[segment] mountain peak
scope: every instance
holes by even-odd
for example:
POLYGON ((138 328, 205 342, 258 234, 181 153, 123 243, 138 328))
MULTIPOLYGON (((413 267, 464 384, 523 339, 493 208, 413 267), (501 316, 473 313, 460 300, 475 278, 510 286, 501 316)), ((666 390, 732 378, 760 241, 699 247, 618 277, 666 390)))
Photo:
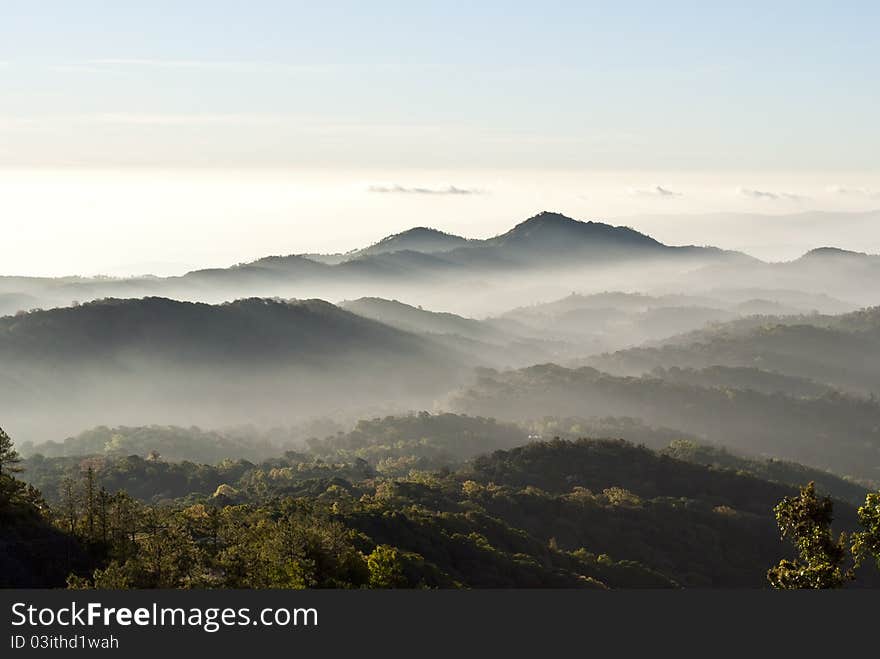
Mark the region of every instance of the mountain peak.
POLYGON ((544 211, 518 224, 509 231, 489 241, 510 245, 518 243, 536 244, 563 249, 577 249, 585 246, 662 247, 661 243, 646 235, 624 226, 614 226, 599 222, 577 220, 557 212, 544 211))
POLYGON ((583 222, 572 218, 560 213, 548 211, 543 211, 535 215, 514 226, 508 233, 516 231, 526 231, 550 229, 572 229, 577 230, 578 225, 585 225, 594 224, 591 222, 583 222))
POLYGON ((421 238, 426 237, 430 237, 445 238, 449 237, 456 238, 457 236, 429 227, 421 226, 417 226, 387 237, 380 240, 378 244, 395 239, 415 237, 421 238))
POLYGON ((419 226, 386 237, 374 244, 356 253, 357 256, 369 255, 408 250, 412 251, 428 253, 450 251, 468 243, 467 239, 429 227, 419 226))
POLYGON ((850 259, 850 260, 871 258, 869 254, 833 247, 825 246, 812 249, 801 256, 799 260, 834 259, 850 259))

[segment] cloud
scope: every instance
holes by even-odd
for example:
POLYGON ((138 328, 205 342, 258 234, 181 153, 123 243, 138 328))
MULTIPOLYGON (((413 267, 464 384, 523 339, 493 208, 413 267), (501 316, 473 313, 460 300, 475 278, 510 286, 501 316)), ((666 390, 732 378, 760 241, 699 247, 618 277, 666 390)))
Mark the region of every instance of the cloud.
POLYGON ((636 196, 648 196, 666 198, 681 197, 683 194, 658 185, 648 189, 630 189, 629 194, 636 196))
POLYGON ((396 184, 391 185, 369 185, 368 192, 379 193, 421 194, 428 195, 466 195, 483 194, 482 190, 470 188, 460 188, 453 185, 443 188, 407 187, 396 184))
POLYGON ((737 192, 741 195, 754 199, 778 201, 780 200, 799 201, 806 199, 804 196, 785 192, 774 192, 740 187, 737 192))
POLYGON ((874 199, 880 199, 880 193, 863 188, 849 188, 837 185, 827 187, 827 191, 831 193, 843 196, 853 196, 874 199))

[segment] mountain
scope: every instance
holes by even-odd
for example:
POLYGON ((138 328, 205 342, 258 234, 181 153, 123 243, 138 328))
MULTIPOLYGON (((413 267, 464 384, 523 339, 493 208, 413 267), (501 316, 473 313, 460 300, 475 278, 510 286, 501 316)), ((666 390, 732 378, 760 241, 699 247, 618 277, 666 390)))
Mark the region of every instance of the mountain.
POLYGON ((431 311, 405 304, 398 301, 379 298, 362 298, 340 303, 340 307, 357 314, 406 331, 424 335, 432 340, 450 348, 454 352, 470 355, 474 363, 500 367, 521 366, 551 359, 568 359, 581 353, 579 346, 550 338, 528 330, 521 332, 516 324, 503 325, 489 321, 481 321, 449 313, 431 311))
POLYGON ((863 503, 868 490, 854 482, 838 477, 826 471, 811 468, 789 461, 774 459, 755 459, 735 454, 722 447, 711 446, 684 440, 673 441, 668 447, 660 451, 660 455, 667 455, 676 459, 720 469, 732 470, 742 474, 748 474, 767 481, 784 484, 795 487, 811 482, 815 483, 817 491, 857 506, 863 503))
POLYGON ((0 318, 0 418, 22 441, 56 439, 90 426, 155 423, 198 424, 211 426, 258 421, 266 424, 291 423, 300 418, 347 407, 356 409, 394 401, 394 405, 423 404, 453 384, 473 360, 446 346, 351 313, 320 300, 290 301, 248 299, 221 305, 185 303, 162 298, 126 300, 109 299, 73 307, 0 318))
POLYGON ((732 367, 715 365, 700 370, 675 367, 665 368, 659 367, 652 370, 649 375, 670 382, 676 382, 704 387, 727 389, 752 390, 769 394, 779 393, 800 398, 811 398, 833 393, 835 388, 809 379, 751 367, 732 367))
POLYGON ((722 308, 726 303, 708 297, 677 295, 651 296, 642 294, 618 292, 604 292, 591 295, 574 293, 555 301, 519 307, 487 321, 500 328, 525 328, 525 332, 577 346, 580 354, 571 355, 575 358, 634 345, 701 328, 708 324, 730 320, 739 316, 736 312, 722 308))
MULTIPOLYGON (((670 577, 686 587, 761 587, 765 571, 757 567, 781 549, 772 513, 776 501, 795 492, 793 488, 730 470, 686 462, 620 441, 585 439, 574 441, 538 442, 475 459, 470 476, 480 487, 470 486, 470 498, 489 514, 538 538, 554 538, 554 546, 570 550, 583 547, 592 552, 606 552, 616 558, 636 561, 670 577)), ((835 502, 835 523, 849 529, 855 527, 853 506, 835 502)))
POLYGON ((632 248, 661 249, 666 246, 657 241, 628 227, 616 226, 592 221, 582 222, 558 213, 544 211, 518 224, 507 232, 498 236, 483 241, 483 245, 519 250, 549 249, 558 252, 587 248, 596 249, 632 248))
POLYGON ((648 233, 665 235, 675 242, 683 240, 731 245, 765 261, 789 260, 819 245, 827 244, 830 226, 834 229, 836 246, 852 250, 875 251, 880 248, 880 243, 864 243, 876 235, 874 228, 880 220, 880 208, 868 211, 803 211, 791 213, 770 212, 766 213, 719 212, 702 213, 641 214, 612 218, 608 221, 636 226, 648 233))
POLYGON ((427 227, 415 227, 408 230, 388 236, 367 247, 344 253, 328 254, 309 253, 300 255, 311 260, 331 265, 335 265, 361 257, 403 251, 419 252, 427 254, 450 251, 455 248, 467 245, 471 240, 427 227))
MULTIPOLYGON (((154 296, 215 303, 246 297, 319 298, 332 300, 380 297, 391 299, 417 299, 424 304, 471 316, 497 314, 525 303, 544 302, 575 290, 594 294, 611 288, 634 291, 690 292, 681 303, 664 304, 669 307, 702 306, 743 314, 728 304, 698 304, 696 298, 717 298, 716 291, 729 288, 734 281, 740 290, 752 289, 754 295, 736 300, 739 304, 753 299, 752 310, 773 311, 764 301, 781 305, 774 310, 783 313, 798 310, 836 311, 874 303, 873 283, 880 277, 880 257, 822 248, 790 263, 766 263, 741 253, 710 247, 668 245, 630 227, 594 221, 579 221, 558 213, 542 212, 489 239, 468 239, 421 226, 387 237, 368 247, 334 255, 276 255, 229 267, 196 270, 179 277, 93 278, 0 278, 0 295, 18 295, 0 302, 0 312, 10 313, 37 307, 55 307, 92 299, 154 296), (792 303, 791 298, 769 293, 783 289, 802 293, 808 290, 816 302, 807 307, 792 303)), ((598 343, 598 350, 621 347, 598 343)))
POLYGON ((848 250, 832 247, 820 247, 812 249, 796 260, 801 262, 820 259, 832 259, 856 261, 862 261, 868 259, 872 259, 872 256, 865 253, 848 250))
POLYGON ((707 259, 711 261, 748 258, 744 255, 708 247, 685 246, 679 247, 668 246, 629 227, 612 225, 593 221, 579 221, 561 214, 544 211, 518 224, 503 234, 481 241, 472 241, 468 247, 456 249, 446 256, 450 259, 463 264, 484 258, 488 263, 539 266, 548 269, 574 265, 581 267, 612 262, 625 262, 643 259, 707 259))
POLYGON ((837 316, 819 315, 755 316, 720 324, 667 339, 656 347, 641 346, 590 358, 585 363, 612 373, 634 375, 660 368, 676 367, 698 369, 716 366, 757 368, 824 383, 849 391, 867 394, 880 392, 880 306, 837 316))
POLYGON ((355 256, 364 256, 401 251, 413 251, 427 253, 447 252, 466 245, 470 242, 468 239, 427 227, 416 227, 397 234, 391 235, 368 247, 362 249, 354 253, 355 256))
POLYGON ((700 295, 722 302, 722 307, 750 315, 760 314, 767 315, 788 315, 795 311, 801 314, 819 313, 826 314, 841 314, 857 310, 859 305, 811 290, 784 289, 773 286, 763 288, 733 287, 727 286, 706 290, 700 295))
POLYGON ((756 260, 709 263, 682 276, 674 286, 690 290, 699 290, 708 282, 736 282, 738 287, 764 289, 781 288, 834 297, 855 302, 854 306, 871 305, 878 303, 874 285, 880 275, 880 255, 867 254, 828 247, 823 247, 808 251, 800 257, 789 261, 770 263, 756 260))
POLYGON ((703 247, 669 247, 631 228, 595 222, 582 222, 557 213, 543 212, 516 225, 511 230, 486 240, 471 240, 420 226, 388 237, 370 246, 341 255, 278 255, 228 267, 195 270, 179 277, 93 278, 68 278, 64 280, 20 278, 0 282, 0 292, 31 296, 7 308, 11 312, 36 306, 51 307, 106 297, 132 297, 155 296, 197 301, 220 302, 243 297, 321 297, 327 299, 351 299, 359 297, 403 298, 417 292, 430 295, 430 305, 496 312, 511 305, 506 300, 522 299, 523 293, 538 284, 542 290, 553 289, 557 296, 566 290, 571 275, 599 282, 597 273, 644 283, 657 281, 703 265, 742 260, 744 255, 703 247), (642 264, 650 267, 642 273, 642 264))
MULTIPOLYGON (((329 267, 303 257, 294 255, 286 256, 270 256, 262 258, 250 263, 233 266, 229 268, 218 268, 198 270, 190 272, 177 279, 198 284, 232 284, 246 285, 318 277, 326 274, 330 271, 329 267)), ((174 281, 175 277, 168 280, 174 281)))
POLYGON ((797 398, 777 393, 764 393, 756 390, 698 386, 687 382, 664 380, 655 376, 635 377, 612 376, 591 368, 568 369, 549 364, 508 371, 481 370, 477 380, 452 394, 447 403, 448 409, 461 413, 517 421, 528 421, 549 416, 564 417, 618 416, 640 418, 647 424, 678 429, 703 441, 722 445, 753 455, 773 456, 832 471, 837 474, 877 481, 880 477, 880 406, 876 400, 845 396, 836 392, 813 398, 797 398))
POLYGON ((481 341, 505 341, 504 335, 490 326, 479 321, 450 313, 436 312, 405 304, 396 300, 388 300, 381 298, 362 298, 355 300, 341 302, 339 306, 348 311, 408 331, 433 334, 450 334, 481 341))

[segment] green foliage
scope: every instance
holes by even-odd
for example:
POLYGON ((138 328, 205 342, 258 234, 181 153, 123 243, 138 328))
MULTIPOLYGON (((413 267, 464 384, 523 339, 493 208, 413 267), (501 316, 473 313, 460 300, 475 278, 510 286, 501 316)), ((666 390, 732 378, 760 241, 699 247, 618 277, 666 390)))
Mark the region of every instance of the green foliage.
POLYGON ((4 468, 0 476, 0 587, 18 586, 33 587, 50 584, 58 586, 72 569, 86 569, 91 565, 80 543, 73 538, 54 527, 50 521, 50 511, 39 490, 14 477, 20 472, 17 454, 10 437, 0 429, 0 447, 4 468))
POLYGON ((203 430, 196 427, 159 426, 154 425, 138 427, 113 427, 99 426, 59 442, 49 441, 35 447, 30 451, 48 457, 69 457, 99 455, 116 458, 135 455, 145 457, 154 451, 167 461, 191 461, 212 464, 228 459, 240 459, 261 460, 277 454, 279 449, 255 431, 249 432, 245 435, 229 431, 223 433, 203 430))
POLYGON ((869 494, 866 498, 864 505, 858 509, 859 522, 864 530, 853 534, 853 545, 852 550, 858 565, 867 557, 873 557, 876 562, 878 569, 880 569, 880 492, 869 494))
POLYGON ((816 484, 817 490, 856 505, 865 499, 866 489, 855 483, 837 476, 831 473, 807 467, 794 462, 770 458, 766 459, 751 458, 738 455, 722 447, 712 446, 687 440, 675 440, 662 450, 661 454, 692 463, 726 469, 752 475, 764 480, 793 486, 812 481, 816 484))
POLYGON ((772 455, 868 480, 877 479, 880 474, 880 403, 872 399, 833 392, 814 398, 801 398, 729 388, 708 388, 651 377, 617 377, 589 368, 568 369, 549 363, 524 369, 502 372, 483 370, 476 383, 455 393, 450 400, 450 407, 462 413, 525 421, 547 417, 596 416, 639 417, 648 425, 679 429, 688 435, 748 453, 772 455))
POLYGON ((784 560, 768 571, 767 578, 773 587, 779 589, 818 589, 839 588, 853 578, 851 570, 845 569, 843 564, 847 556, 846 537, 843 533, 836 539, 831 529, 833 513, 833 501, 828 497, 818 498, 812 482, 802 488, 797 497, 787 497, 775 507, 774 512, 782 536, 793 544, 800 556, 796 561, 784 560))
POLYGON ((399 550, 389 545, 378 545, 366 558, 370 576, 369 584, 371 588, 399 588, 407 585, 403 564, 399 550))
POLYGON ((651 371, 651 376, 667 381, 713 388, 726 388, 757 391, 768 394, 781 393, 796 397, 817 397, 832 391, 832 387, 808 379, 765 370, 759 368, 739 366, 735 367, 714 365, 703 369, 693 369, 673 367, 669 368, 659 367, 651 371))
MULTIPOLYGON (((748 368, 758 366, 762 369, 830 385, 848 391, 867 393, 880 391, 880 306, 841 315, 829 316, 815 314, 783 317, 767 316, 752 316, 708 327, 667 341, 660 347, 636 347, 590 359, 590 365, 612 373, 645 373, 657 368, 673 367, 699 369, 719 366, 748 368)), ((794 386, 802 390, 802 384, 794 386)))
POLYGON ((359 421, 351 432, 338 434, 322 440, 310 439, 308 445, 310 452, 325 460, 348 461, 359 458, 374 466, 381 474, 405 476, 411 470, 437 469, 461 465, 466 460, 485 452, 518 445, 526 442, 526 432, 513 424, 500 423, 494 419, 451 414, 432 414, 422 412, 405 416, 392 416, 359 421))
POLYGON ((0 427, 0 479, 5 475, 10 475, 21 471, 19 464, 21 460, 17 452, 9 435, 0 427))
MULTIPOLYGON (((618 440, 535 441, 463 462, 472 452, 509 445, 522 430, 487 419, 424 414, 363 421, 353 431, 310 442, 310 448, 255 463, 227 460, 215 465, 167 462, 158 456, 32 457, 25 462, 29 479, 47 487, 52 509, 40 501, 35 489, 18 482, 17 536, 2 528, 17 549, 1 559, 10 583, 78 588, 358 588, 544 587, 577 588, 758 586, 766 567, 779 556, 780 545, 769 510, 775 502, 794 493, 789 487, 726 468, 684 461, 618 440), (37 549, 36 532, 54 538, 42 554, 37 549), (400 469, 388 470, 389 460, 402 461, 400 469), (37 497, 25 507, 26 491, 37 497)), ((856 509, 841 503, 841 517, 849 528, 856 527, 856 509)), ((654 431, 636 423, 631 427, 650 436, 654 431)))

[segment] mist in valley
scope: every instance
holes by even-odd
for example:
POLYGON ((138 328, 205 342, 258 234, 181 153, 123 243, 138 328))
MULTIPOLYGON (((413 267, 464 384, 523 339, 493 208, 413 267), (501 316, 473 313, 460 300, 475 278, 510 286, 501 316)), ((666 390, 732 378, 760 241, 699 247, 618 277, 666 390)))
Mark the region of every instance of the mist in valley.
MULTIPOLYGON (((790 262, 765 262, 743 253, 698 246, 668 246, 632 229, 542 212, 491 239, 476 240, 419 227, 347 254, 271 256, 250 263, 168 277, 50 279, 6 277, 0 279, 0 356, 0 414, 6 427, 32 451, 96 427, 195 426, 209 430, 251 427, 255 438, 273 429, 300 427, 319 418, 340 429, 352 429, 359 419, 450 411, 514 422, 526 430, 548 418, 586 418, 588 427, 608 427, 608 419, 627 419, 751 455, 778 456, 869 481, 880 478, 880 410, 873 397, 880 388, 880 314, 857 311, 873 304, 880 256, 818 248, 790 262), (857 462, 835 459, 836 432, 862 444, 857 462)), ((304 445, 305 433, 289 430, 275 446, 304 445)), ((613 421, 614 434, 633 439, 633 426, 613 421)))

